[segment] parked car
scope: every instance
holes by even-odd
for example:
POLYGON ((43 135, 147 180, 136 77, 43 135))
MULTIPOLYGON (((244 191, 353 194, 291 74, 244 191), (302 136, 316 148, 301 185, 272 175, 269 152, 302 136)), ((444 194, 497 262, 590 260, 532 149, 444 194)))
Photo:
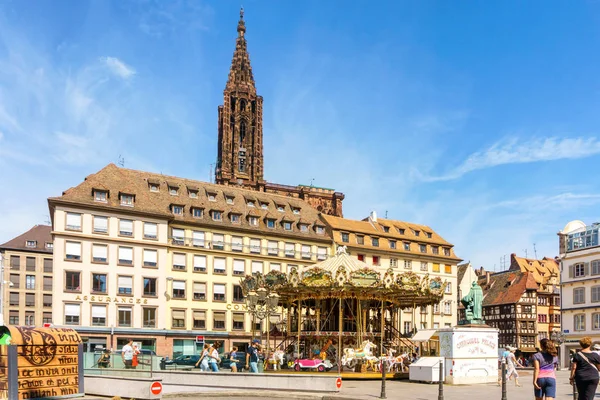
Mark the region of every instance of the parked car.
POLYGON ((166 366, 171 366, 175 365, 180 366, 189 366, 194 367, 200 358, 200 356, 198 355, 181 355, 173 359, 166 360, 165 363, 166 366))
MULTIPOLYGON (((245 355, 246 353, 238 351, 235 358, 238 362, 237 364, 238 372, 241 372, 245 366, 245 355)), ((231 369, 229 353, 226 353, 221 356, 221 362, 219 366, 222 369, 229 370, 231 369)))

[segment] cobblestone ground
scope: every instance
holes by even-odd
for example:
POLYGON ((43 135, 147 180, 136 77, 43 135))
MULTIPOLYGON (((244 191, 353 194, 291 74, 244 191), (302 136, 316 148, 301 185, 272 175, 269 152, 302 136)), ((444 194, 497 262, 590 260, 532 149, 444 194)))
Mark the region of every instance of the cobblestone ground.
MULTIPOLYGON (((304 399, 308 400, 312 399, 341 400, 351 399, 360 400, 371 400, 379 398, 381 386, 380 381, 353 381, 345 380, 340 393, 335 395, 320 395, 301 393, 278 392, 271 395, 264 393, 255 393, 249 392, 245 394, 209 393, 194 395, 163 397, 172 400, 184 400, 218 398, 234 398, 238 400, 247 399, 269 398, 304 399)), ((411 383, 404 381, 387 381, 386 388, 387 399, 438 400, 438 386, 434 384, 411 383)), ((495 384, 488 384, 484 385, 458 386, 444 386, 444 400, 501 400, 501 388, 495 384)), ((533 393, 532 375, 531 371, 520 371, 521 376, 520 381, 521 387, 516 387, 512 380, 507 386, 507 400, 534 400, 533 393)), ((572 388, 568 383, 568 371, 557 371, 558 388, 557 399, 573 399, 572 388)), ((599 393, 596 398, 600 398, 599 393)))

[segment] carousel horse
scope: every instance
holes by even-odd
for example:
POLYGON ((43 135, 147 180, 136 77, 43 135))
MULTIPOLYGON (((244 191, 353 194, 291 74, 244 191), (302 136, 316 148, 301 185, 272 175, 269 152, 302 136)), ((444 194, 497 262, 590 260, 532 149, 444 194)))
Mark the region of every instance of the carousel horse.
POLYGON ((327 351, 332 344, 333 343, 331 339, 328 339, 327 341, 320 350, 320 358, 323 360, 327 359, 327 351))
POLYGON ((273 370, 277 370, 280 369, 284 362, 284 352, 281 350, 276 350, 267 360, 267 366, 273 366, 273 370))
POLYGON ((351 348, 344 348, 344 354, 342 357, 342 365, 347 366, 350 368, 353 368, 357 359, 364 359, 372 356, 371 348, 374 346, 374 343, 368 340, 364 340, 362 344, 361 348, 357 349, 351 348))

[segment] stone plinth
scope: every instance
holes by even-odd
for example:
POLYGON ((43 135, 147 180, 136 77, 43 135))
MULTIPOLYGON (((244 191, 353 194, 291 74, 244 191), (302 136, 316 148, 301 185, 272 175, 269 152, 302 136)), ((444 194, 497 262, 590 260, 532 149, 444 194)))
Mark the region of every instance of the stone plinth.
POLYGON ((498 382, 498 329, 485 326, 472 325, 441 329, 438 333, 440 342, 440 356, 445 358, 446 382, 450 384, 472 384, 498 382))

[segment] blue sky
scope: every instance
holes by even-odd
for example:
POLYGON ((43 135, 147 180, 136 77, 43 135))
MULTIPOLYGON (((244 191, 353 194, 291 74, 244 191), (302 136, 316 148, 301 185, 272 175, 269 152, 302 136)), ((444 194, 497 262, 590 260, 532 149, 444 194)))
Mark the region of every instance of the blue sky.
MULTIPOLYGON (((307 1, 244 1, 248 44, 258 91, 264 98, 265 175, 269 181, 288 184, 311 183, 345 192, 345 217, 360 219, 375 209, 381 216, 429 225, 456 246, 457 255, 477 265, 500 269, 500 257, 514 253, 540 256, 557 254, 557 232, 573 218, 589 223, 599 221, 600 181, 596 170, 600 157, 599 117, 600 95, 600 3, 595 1, 507 1, 406 1, 375 2, 307 1)), ((48 1, 35 2, 5 1, 0 3, 0 180, 0 243, 48 219, 47 197, 59 194, 122 155, 126 167, 209 181, 211 165, 216 159, 217 113, 233 52, 240 1, 48 1)))

